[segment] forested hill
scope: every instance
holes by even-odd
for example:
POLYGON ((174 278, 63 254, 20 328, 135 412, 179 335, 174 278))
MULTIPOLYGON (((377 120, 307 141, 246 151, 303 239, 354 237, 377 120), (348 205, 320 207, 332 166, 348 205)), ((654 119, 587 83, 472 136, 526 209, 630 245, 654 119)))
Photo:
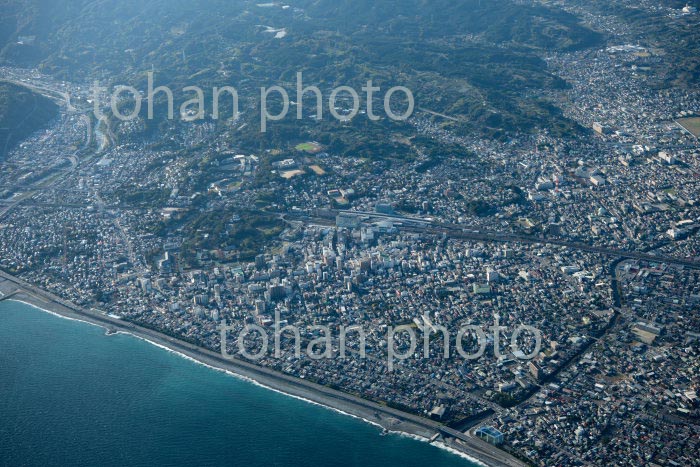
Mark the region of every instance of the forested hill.
POLYGON ((53 101, 25 87, 0 80, 0 160, 4 159, 8 151, 17 143, 45 125, 57 115, 58 107, 53 101))

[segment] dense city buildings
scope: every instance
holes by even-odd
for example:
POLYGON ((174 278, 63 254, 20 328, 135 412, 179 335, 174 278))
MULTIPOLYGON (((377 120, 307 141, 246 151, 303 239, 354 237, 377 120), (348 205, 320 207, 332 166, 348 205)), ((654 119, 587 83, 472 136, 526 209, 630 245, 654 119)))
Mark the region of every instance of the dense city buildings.
MULTIPOLYGON (((584 18, 585 24, 608 35, 607 45, 587 50, 546 50, 546 68, 569 85, 544 92, 582 132, 563 136, 550 131, 512 132, 502 139, 446 128, 443 121, 454 117, 419 108, 407 123, 412 134, 398 143, 407 157, 390 160, 359 151, 348 155, 323 142, 297 136, 284 142, 256 141, 257 148, 240 139, 243 121, 227 121, 224 130, 210 121, 172 124, 159 136, 143 136, 149 122, 141 118, 110 127, 90 116, 92 96, 87 81, 66 82, 34 69, 3 67, 2 77, 59 96, 70 94, 71 102, 52 123, 10 151, 0 173, 0 269, 83 308, 144 327, 244 360, 264 347, 261 334, 245 333, 246 326, 258 325, 272 336, 279 323, 299 330, 282 335, 279 356, 268 350, 255 364, 436 421, 482 439, 531 465, 697 465, 700 448, 700 143, 687 120, 700 116, 700 88, 658 86, 659 75, 671 59, 656 45, 640 40, 638 26, 620 25, 614 17, 586 14, 578 3, 553 2, 584 18), (420 343, 408 359, 392 361, 386 330, 408 325, 420 343), (294 352, 319 338, 318 325, 332 330, 331 348, 312 347, 329 358, 294 352), (456 338, 465 325, 489 331, 495 324, 500 335, 481 341, 475 332, 456 338), (341 353, 340 330, 355 326, 366 330, 364 343, 350 335, 341 353), (485 355, 474 361, 455 353, 444 359, 444 346, 473 353, 485 343, 485 355), (535 350, 532 335, 515 332, 521 326, 534 326, 541 334, 541 346, 535 350), (446 152, 429 153, 411 140, 435 143, 446 152), (229 327, 228 348, 221 349, 221 323, 229 327)), ((685 21, 698 12, 691 7, 663 9, 664 22, 685 21)), ((396 351, 407 352, 411 344, 406 333, 395 335, 396 351)), ((641 1, 640 10, 657 11, 652 2, 641 1)))

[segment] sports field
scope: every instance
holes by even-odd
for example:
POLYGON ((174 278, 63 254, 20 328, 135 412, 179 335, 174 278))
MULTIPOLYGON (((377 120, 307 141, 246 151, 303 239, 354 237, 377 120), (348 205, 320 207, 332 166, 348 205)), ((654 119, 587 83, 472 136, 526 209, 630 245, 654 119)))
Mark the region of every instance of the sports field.
POLYGON ((695 117, 693 118, 686 118, 677 120, 677 123, 683 127, 695 136, 695 137, 700 138, 700 117, 695 117))
POLYGON ((305 151, 305 152, 314 154, 320 152, 322 148, 321 145, 315 142, 306 142, 308 143, 303 143, 296 146, 295 149, 301 151, 305 151))

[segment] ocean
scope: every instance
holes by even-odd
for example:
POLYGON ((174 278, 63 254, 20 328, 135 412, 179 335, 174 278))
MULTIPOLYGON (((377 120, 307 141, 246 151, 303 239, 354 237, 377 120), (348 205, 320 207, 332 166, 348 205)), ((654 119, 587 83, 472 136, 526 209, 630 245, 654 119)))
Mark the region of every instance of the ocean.
POLYGON ((0 303, 0 466, 196 466, 223 465, 253 467, 340 466, 420 466, 469 467, 477 465, 446 450, 397 434, 380 437, 380 428, 320 406, 287 396, 201 365, 126 334, 106 335, 102 328, 57 317, 22 303, 8 301, 0 303))

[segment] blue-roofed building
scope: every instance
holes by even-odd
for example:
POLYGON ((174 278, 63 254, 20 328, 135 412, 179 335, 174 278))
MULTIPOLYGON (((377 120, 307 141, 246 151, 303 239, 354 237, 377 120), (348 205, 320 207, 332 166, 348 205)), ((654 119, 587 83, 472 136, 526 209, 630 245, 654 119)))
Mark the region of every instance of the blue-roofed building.
POLYGON ((476 430, 476 435, 482 439, 494 445, 499 445, 503 443, 503 435, 500 431, 493 427, 489 426, 484 426, 486 427, 481 427, 476 430))

